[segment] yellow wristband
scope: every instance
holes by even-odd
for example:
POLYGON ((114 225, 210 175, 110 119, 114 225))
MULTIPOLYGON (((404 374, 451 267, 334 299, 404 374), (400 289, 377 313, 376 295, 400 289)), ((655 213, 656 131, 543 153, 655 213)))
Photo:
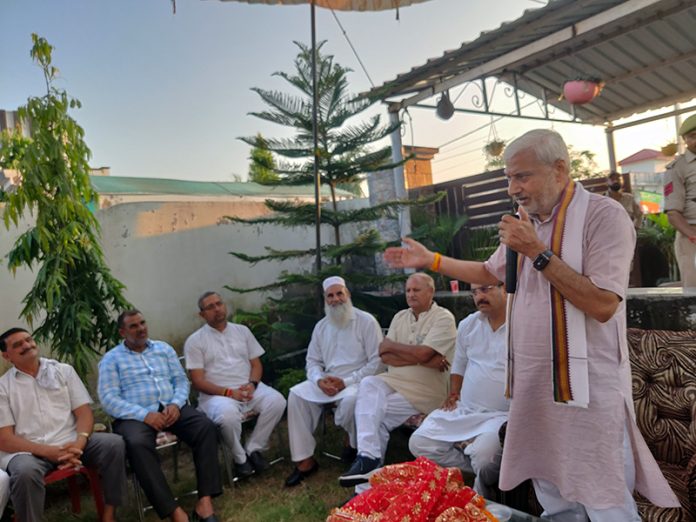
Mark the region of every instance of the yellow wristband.
POLYGON ((85 437, 88 441, 91 435, 91 434, 86 432, 78 432, 76 435, 85 437))
POLYGON ((434 259, 432 264, 430 268, 431 271, 435 272, 439 272, 442 258, 441 254, 436 252, 434 256, 434 259))

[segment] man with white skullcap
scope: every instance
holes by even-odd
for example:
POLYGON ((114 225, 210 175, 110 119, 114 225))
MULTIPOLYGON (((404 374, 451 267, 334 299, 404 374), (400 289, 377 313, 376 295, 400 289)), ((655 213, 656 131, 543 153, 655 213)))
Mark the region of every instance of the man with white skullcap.
POLYGON ((364 377, 376 374, 383 369, 378 350, 383 337, 380 326, 373 316, 352 306, 349 291, 343 278, 332 276, 324 280, 322 285, 325 303, 325 317, 318 322, 314 329, 308 349, 306 363, 307 380, 291 388, 288 400, 288 429, 291 457, 296 466, 284 484, 289 487, 296 486, 318 469, 318 465, 313 455, 316 444, 313 433, 317 426, 324 405, 336 403, 334 417, 335 423, 345 429, 349 438, 349 446, 345 448, 343 458, 350 463, 355 454, 356 440, 354 417, 354 407, 360 382, 364 377))
POLYGON ((682 123, 679 133, 685 141, 687 150, 676 159, 667 165, 664 180, 664 208, 670 223, 676 229, 675 248, 675 253, 680 271, 683 287, 696 287, 696 129, 696 114, 692 114, 682 123))

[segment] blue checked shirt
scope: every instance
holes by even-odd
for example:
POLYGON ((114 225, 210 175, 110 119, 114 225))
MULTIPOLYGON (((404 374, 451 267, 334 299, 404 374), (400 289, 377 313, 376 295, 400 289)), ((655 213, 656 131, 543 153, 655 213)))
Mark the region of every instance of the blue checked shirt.
POLYGON ((189 394, 189 382, 174 349, 164 341, 148 340, 146 349, 140 353, 130 350, 122 343, 116 346, 104 355, 99 364, 98 393, 103 408, 111 416, 118 419, 131 419, 143 421, 148 413, 158 411, 161 405, 175 404, 180 408, 187 402, 189 394))

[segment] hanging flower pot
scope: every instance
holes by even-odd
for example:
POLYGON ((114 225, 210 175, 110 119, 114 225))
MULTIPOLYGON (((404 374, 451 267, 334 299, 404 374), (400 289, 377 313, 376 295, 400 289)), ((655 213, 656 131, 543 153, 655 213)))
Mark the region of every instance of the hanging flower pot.
POLYGON ((603 84, 601 81, 594 79, 577 79, 566 81, 563 86, 563 93, 562 98, 565 98, 569 103, 577 105, 588 103, 598 95, 601 91, 603 84))
POLYGON ((669 143, 661 148, 661 153, 665 156, 669 157, 674 156, 677 152, 677 144, 672 142, 673 143, 669 143))
POLYGON ((503 151, 505 146, 505 142, 501 140, 495 139, 486 144, 484 147, 484 152, 489 156, 493 157, 497 157, 501 155, 503 151))

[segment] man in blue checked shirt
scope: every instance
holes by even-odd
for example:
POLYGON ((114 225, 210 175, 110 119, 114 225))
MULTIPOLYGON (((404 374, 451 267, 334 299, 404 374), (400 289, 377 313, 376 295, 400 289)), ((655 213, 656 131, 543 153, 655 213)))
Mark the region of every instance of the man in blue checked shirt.
POLYGON ((168 517, 174 522, 198 521, 217 522, 211 499, 222 492, 217 456, 217 435, 215 425, 204 415, 188 405, 189 384, 184 371, 173 348, 164 341, 149 340, 147 324, 142 313, 137 310, 128 310, 118 317, 119 333, 125 340, 106 353, 99 365, 98 393, 104 410, 116 419, 112 428, 125 439, 129 461, 146 495, 161 519, 168 517), (197 478, 198 500, 190 518, 182 508, 178 506, 162 472, 155 442, 157 433, 164 430, 172 432, 187 443, 192 449, 197 478))

